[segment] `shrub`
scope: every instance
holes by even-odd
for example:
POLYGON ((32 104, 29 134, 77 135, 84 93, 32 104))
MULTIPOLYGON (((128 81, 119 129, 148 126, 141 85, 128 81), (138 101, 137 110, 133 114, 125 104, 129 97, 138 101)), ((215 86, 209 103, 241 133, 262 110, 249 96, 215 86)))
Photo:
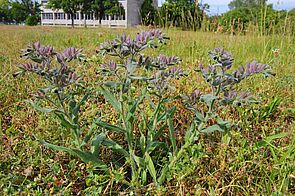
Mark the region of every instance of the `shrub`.
POLYGON ((34 26, 38 25, 39 19, 40 18, 36 15, 30 15, 32 16, 28 16, 26 19, 25 24, 29 26, 34 26))
POLYGON ((144 0, 143 4, 142 4, 140 13, 141 15, 142 23, 145 25, 154 25, 155 20, 156 10, 154 6, 153 5, 153 0, 144 0))

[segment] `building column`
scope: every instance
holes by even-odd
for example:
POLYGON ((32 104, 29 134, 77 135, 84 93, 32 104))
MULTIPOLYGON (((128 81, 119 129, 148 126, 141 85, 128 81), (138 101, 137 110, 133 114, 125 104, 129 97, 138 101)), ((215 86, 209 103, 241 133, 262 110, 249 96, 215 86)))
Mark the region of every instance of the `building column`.
POLYGON ((55 26, 55 12, 53 10, 52 15, 53 13, 53 26, 55 26))
POLYGON ((69 14, 65 13, 65 21, 67 27, 68 25, 68 15, 69 14))
MULTIPOLYGON (((43 11, 41 11, 41 26, 43 26, 43 21, 42 23, 43 19, 43 11)), ((4 20, 3 19, 3 21, 4 21, 4 20)))

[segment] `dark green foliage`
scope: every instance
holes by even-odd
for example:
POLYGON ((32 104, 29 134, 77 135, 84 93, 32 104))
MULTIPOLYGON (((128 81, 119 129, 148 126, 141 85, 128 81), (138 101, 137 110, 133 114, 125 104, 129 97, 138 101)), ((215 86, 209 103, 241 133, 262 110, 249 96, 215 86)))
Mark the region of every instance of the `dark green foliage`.
POLYGON ((34 26, 38 25, 39 19, 40 18, 36 15, 31 15, 33 16, 28 16, 25 23, 26 23, 26 25, 30 26, 34 26))
POLYGON ((81 0, 49 0, 47 5, 49 8, 56 9, 63 9, 64 12, 68 14, 70 14, 72 23, 71 23, 73 28, 74 26, 74 16, 77 12, 81 10, 81 6, 82 4, 81 0))
POLYGON ((266 34, 273 33, 277 33, 283 31, 286 25, 294 28, 294 24, 293 26, 295 15, 293 16, 292 12, 287 13, 287 11, 278 11, 273 9, 272 5, 266 5, 264 6, 252 6, 254 7, 246 6, 242 6, 231 10, 220 16, 220 23, 227 31, 236 32, 240 32, 238 33, 244 32, 249 29, 250 26, 256 26, 258 30, 262 33, 266 34))
POLYGON ((155 23, 156 11, 155 7, 153 5, 153 0, 144 0, 144 1, 141 7, 141 16, 142 24, 147 25, 153 24, 155 23))
POLYGON ((19 24, 20 23, 24 23, 28 17, 30 17, 35 16, 32 18, 35 18, 37 22, 40 20, 40 15, 41 11, 40 8, 40 4, 36 1, 29 0, 13 1, 5 0, 0 2, 0 22, 9 23, 15 23, 19 24))
POLYGON ((163 6, 161 8, 158 12, 158 19, 159 19, 158 23, 162 26, 167 27, 171 26, 180 27, 183 29, 187 29, 194 30, 200 29, 202 22, 206 16, 205 11, 209 9, 209 5, 207 4, 198 4, 198 8, 196 5, 195 1, 187 0, 171 0, 161 5, 163 6))
POLYGON ((244 7, 258 7, 265 6, 267 2, 267 0, 232 0, 228 5, 230 9, 234 9, 244 7))
POLYGON ((101 21, 104 15, 106 15, 106 14, 110 16, 119 15, 124 15, 125 13, 125 11, 123 7, 118 1, 119 0, 93 0, 92 2, 91 9, 96 15, 97 19, 99 19, 99 23, 101 24, 101 21))

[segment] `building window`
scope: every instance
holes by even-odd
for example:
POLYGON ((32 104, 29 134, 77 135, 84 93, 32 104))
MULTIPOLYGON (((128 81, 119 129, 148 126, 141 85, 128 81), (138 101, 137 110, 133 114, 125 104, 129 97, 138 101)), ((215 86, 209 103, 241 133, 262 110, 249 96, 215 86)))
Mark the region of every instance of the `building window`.
POLYGON ((86 20, 93 20, 93 13, 88 13, 90 14, 86 14, 86 20))
POLYGON ((42 18, 48 20, 53 20, 53 13, 42 13, 42 18))
POLYGON ((65 14, 63 13, 55 13, 55 19, 58 20, 64 20, 65 18, 65 14))

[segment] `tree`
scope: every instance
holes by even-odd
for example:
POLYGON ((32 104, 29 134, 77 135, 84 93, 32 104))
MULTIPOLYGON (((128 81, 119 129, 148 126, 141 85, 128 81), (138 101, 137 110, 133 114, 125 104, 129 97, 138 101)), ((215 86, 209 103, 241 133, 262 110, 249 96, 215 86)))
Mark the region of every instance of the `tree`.
POLYGON ((49 0, 48 5, 49 8, 56 9, 62 9, 66 14, 70 14, 72 23, 72 27, 74 27, 74 24, 75 14, 80 11, 85 14, 94 12, 96 15, 96 19, 99 19, 99 23, 101 24, 101 21, 104 15, 107 14, 112 16, 120 13, 124 15, 124 9, 120 3, 116 0, 49 0))
POLYGON ((40 5, 37 1, 27 0, 23 0, 19 1, 11 1, 10 4, 10 10, 11 16, 16 23, 24 23, 26 19, 30 16, 33 16, 38 18, 38 21, 41 12, 40 5))
MULTIPOLYGON (((81 0, 81 10, 80 10, 82 14, 87 14, 92 12, 91 7, 94 1, 95 0, 81 0)), ((84 17, 84 24, 85 28, 87 26, 86 21, 86 17, 84 17)))
POLYGON ((93 4, 92 5, 92 9, 94 12, 96 16, 96 19, 99 19, 99 24, 101 24, 101 22, 105 14, 106 15, 113 16, 118 14, 123 15, 125 14, 125 11, 122 5, 117 1, 119 0, 94 0, 93 4))
POLYGON ((140 12, 142 23, 142 24, 147 25, 153 24, 155 20, 155 16, 156 12, 155 8, 153 4, 153 0, 144 0, 143 4, 142 4, 140 12))
POLYGON ((11 22, 11 17, 12 19, 10 10, 9 6, 10 8, 10 4, 9 0, 0 0, 0 22, 6 23, 7 21, 8 23, 11 22))
POLYGON ((47 3, 48 8, 57 9, 62 9, 65 13, 70 15, 71 19, 71 24, 74 29, 74 25, 75 15, 78 11, 81 11, 82 4, 81 0, 49 0, 48 5, 47 3))
POLYGON ((196 30, 201 27, 202 22, 205 17, 205 12, 209 7, 209 5, 200 3, 195 0, 168 0, 168 1, 164 3, 159 11, 159 21, 163 24, 160 24, 165 26, 167 25, 171 25, 181 27, 184 29, 191 29, 196 30))
POLYGON ((267 0, 232 0, 228 5, 230 9, 233 9, 243 7, 256 7, 265 6, 267 2, 267 0))

